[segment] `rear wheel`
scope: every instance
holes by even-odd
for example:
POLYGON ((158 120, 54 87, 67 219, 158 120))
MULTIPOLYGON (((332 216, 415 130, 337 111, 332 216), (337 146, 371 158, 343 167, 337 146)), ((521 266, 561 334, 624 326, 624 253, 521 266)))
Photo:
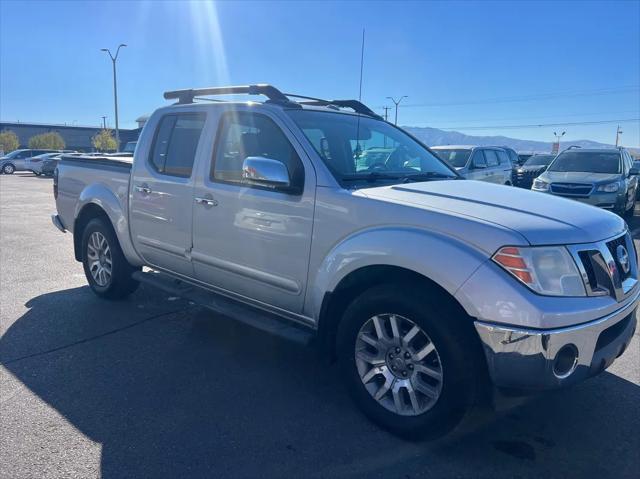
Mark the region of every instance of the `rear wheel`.
POLYGON ((139 283, 132 278, 132 274, 137 269, 129 264, 124 256, 111 225, 101 218, 95 218, 88 223, 83 232, 82 240, 83 264, 85 275, 91 288, 98 296, 110 299, 119 299, 127 296, 138 287, 139 283))
POLYGON ((5 164, 2 169, 2 172, 5 174, 12 174, 15 172, 15 168, 13 164, 5 164))
POLYGON ((409 285, 380 285, 367 290, 348 306, 339 327, 337 348, 340 366, 350 392, 358 405, 369 418, 384 428, 396 434, 411 438, 433 438, 443 435, 457 425, 476 400, 478 390, 476 378, 483 377, 478 368, 484 359, 478 352, 472 336, 471 324, 450 308, 444 307, 441 300, 425 298, 425 292, 409 285))

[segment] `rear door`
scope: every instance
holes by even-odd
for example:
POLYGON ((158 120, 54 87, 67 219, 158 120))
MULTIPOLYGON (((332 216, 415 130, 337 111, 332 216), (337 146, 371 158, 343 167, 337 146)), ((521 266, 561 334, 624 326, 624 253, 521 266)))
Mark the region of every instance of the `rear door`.
POLYGON ((486 160, 487 166, 487 174, 484 180, 495 183, 502 183, 502 179, 503 175, 502 171, 501 166, 498 159, 497 150, 491 149, 484 149, 484 155, 486 160))
POLYGON ((499 165, 502 173, 499 179, 500 184, 512 183, 513 171, 513 167, 508 154, 507 151, 500 149, 502 150, 496 150, 498 157, 499 161, 499 165))
POLYGON ((203 111, 183 111, 159 114, 153 118, 154 122, 146 127, 155 127, 154 139, 141 147, 132 171, 130 198, 130 226, 131 236, 137 251, 147 263, 153 266, 190 277, 193 271, 190 259, 193 191, 193 164, 199 156, 206 156, 205 147, 200 146, 206 115, 203 111))
POLYGON ((292 134, 278 117, 247 110, 225 112, 221 114, 211 166, 199 174, 195 189, 192 258, 197 279, 246 300, 272 306, 295 313, 302 312, 311 242, 315 194, 315 173, 309 159, 292 134), (249 185, 243 181, 243 161, 250 156, 257 156, 281 161, 287 168, 291 183, 298 189, 288 191, 249 185))

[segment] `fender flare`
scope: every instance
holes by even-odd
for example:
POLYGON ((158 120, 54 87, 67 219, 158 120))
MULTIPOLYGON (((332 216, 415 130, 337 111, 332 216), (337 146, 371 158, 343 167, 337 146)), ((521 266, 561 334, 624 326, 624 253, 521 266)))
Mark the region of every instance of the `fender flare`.
POLYGON ((128 188, 120 190, 117 197, 113 191, 103 184, 99 183, 94 183, 84 188, 80 194, 75 207, 74 216, 74 237, 76 234, 75 225, 83 211, 89 205, 94 205, 100 208, 106 215, 109 219, 125 256, 130 263, 135 266, 140 266, 144 264, 132 244, 129 233, 128 212, 126 208, 128 197, 128 188))

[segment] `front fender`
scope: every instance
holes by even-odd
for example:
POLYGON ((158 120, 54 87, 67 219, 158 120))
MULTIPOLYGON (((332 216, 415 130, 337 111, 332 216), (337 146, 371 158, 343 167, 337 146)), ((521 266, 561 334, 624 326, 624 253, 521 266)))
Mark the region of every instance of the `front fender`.
POLYGON ((349 274, 359 269, 369 266, 387 265, 403 268, 425 276, 439 285, 453 296, 478 267, 488 259, 485 253, 460 239, 421 229, 406 227, 385 227, 359 231, 339 242, 325 257, 313 280, 310 290, 311 310, 315 319, 318 319, 325 294, 333 291, 340 282, 349 274))
POLYGON ((126 258, 131 264, 139 266, 143 264, 141 259, 136 252, 130 239, 127 204, 128 198, 128 185, 122 185, 117 188, 115 193, 107 186, 101 183, 93 183, 82 190, 76 204, 74 218, 78 218, 83 208, 90 204, 93 204, 101 208, 109 218, 113 227, 121 247, 126 258))

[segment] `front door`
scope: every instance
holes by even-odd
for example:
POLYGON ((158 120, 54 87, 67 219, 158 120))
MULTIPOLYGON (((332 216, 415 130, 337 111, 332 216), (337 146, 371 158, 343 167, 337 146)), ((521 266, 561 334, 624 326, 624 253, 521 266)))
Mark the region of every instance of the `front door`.
POLYGON ((130 195, 130 227, 132 239, 138 252, 148 264, 183 275, 193 276, 193 269, 190 261, 193 190, 193 168, 196 158, 202 157, 201 161, 205 161, 205 147, 199 146, 206 117, 206 113, 196 112, 172 113, 154 118, 152 123, 145 127, 156 129, 152 145, 143 145, 135 162, 131 178, 133 183, 130 195))
POLYGON ((294 138, 277 118, 248 111, 235 111, 222 114, 219 124, 216 144, 211 166, 198 175, 195 191, 192 258, 196 278, 208 284, 240 296, 295 313, 300 313, 303 305, 312 233, 315 191, 315 173, 307 157, 294 138), (291 187, 286 190, 252 186, 243 181, 243 162, 246 157, 263 157, 281 161, 288 169, 291 187))

